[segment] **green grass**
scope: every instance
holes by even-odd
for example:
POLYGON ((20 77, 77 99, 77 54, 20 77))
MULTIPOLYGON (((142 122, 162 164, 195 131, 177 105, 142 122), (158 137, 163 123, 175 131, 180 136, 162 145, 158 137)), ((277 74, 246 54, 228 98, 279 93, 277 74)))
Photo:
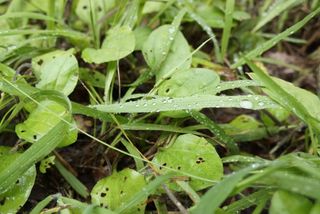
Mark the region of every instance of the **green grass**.
POLYGON ((59 1, 45 0, 40 3, 34 0, 20 1, 0 1, 0 91, 0 213, 22 212, 35 214, 44 212, 97 213, 168 213, 178 211, 182 213, 268 213, 291 212, 290 201, 296 201, 298 213, 317 213, 319 208, 320 133, 319 86, 312 81, 316 72, 318 48, 314 42, 316 18, 320 11, 320 2, 316 0, 265 1, 203 0, 196 1, 100 0, 59 1), (38 196, 39 186, 58 194, 38 196), (280 57, 275 60, 270 53, 280 57), (29 194, 33 187, 35 196, 29 194))

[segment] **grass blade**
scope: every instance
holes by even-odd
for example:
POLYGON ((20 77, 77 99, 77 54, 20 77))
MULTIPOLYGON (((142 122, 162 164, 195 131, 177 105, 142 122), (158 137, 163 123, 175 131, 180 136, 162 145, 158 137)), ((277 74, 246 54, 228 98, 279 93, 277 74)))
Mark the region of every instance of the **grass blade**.
POLYGON ((257 24, 252 31, 252 32, 256 32, 258 30, 274 18, 279 15, 284 11, 290 8, 291 7, 295 6, 304 2, 303 0, 288 0, 284 1, 277 1, 270 6, 267 12, 266 12, 261 16, 262 18, 257 24))
POLYGON ((276 45, 277 43, 290 35, 294 34, 296 32, 320 12, 320 7, 317 8, 317 9, 310 13, 303 19, 276 36, 262 44, 262 45, 258 47, 246 54, 245 55, 245 56, 240 58, 237 62, 231 65, 231 68, 235 69, 236 68, 244 64, 245 64, 246 60, 244 59, 249 59, 249 60, 261 55, 262 53, 276 45))
POLYGON ((262 165, 257 164, 243 169, 233 174, 228 176, 205 193, 201 200, 191 212, 193 214, 210 214, 214 213, 230 194, 238 183, 247 175, 252 171, 262 166, 262 165))
POLYGON ((258 109, 273 108, 277 107, 277 105, 267 97, 258 95, 236 96, 224 96, 204 95, 199 96, 195 96, 178 98, 157 98, 149 100, 140 100, 132 102, 121 103, 117 104, 105 105, 96 105, 90 106, 100 111, 111 113, 127 113, 150 112, 172 111, 183 110, 188 110, 206 108, 220 108, 227 107, 242 108, 258 110, 258 109))
POLYGON ((4 191, 8 188, 23 174, 34 164, 42 158, 47 155, 56 148, 57 145, 63 140, 67 133, 68 129, 66 124, 61 120, 56 126, 45 135, 41 138, 40 138, 38 142, 34 144, 21 155, 4 170, 0 172, 0 193, 4 191))
POLYGON ((200 123, 206 126, 210 132, 212 132, 230 151, 233 154, 239 153, 239 149, 238 146, 233 139, 233 138, 227 135, 222 128, 211 120, 204 114, 195 110, 190 110, 192 111, 189 111, 190 116, 191 116, 200 123))
MULTIPOLYGON (((254 72, 265 87, 280 97, 286 98, 284 99, 286 100, 280 103, 282 105, 289 110, 294 113, 304 121, 308 124, 312 124, 317 123, 316 119, 315 119, 310 115, 306 109, 297 99, 287 92, 281 87, 273 80, 272 80, 270 76, 264 72, 257 66, 253 63, 249 61, 246 62, 249 66, 254 72)), ((315 129, 316 128, 318 126, 314 125, 315 129)))
POLYGON ((221 45, 221 57, 224 58, 226 54, 230 37, 230 34, 232 26, 233 18, 233 14, 235 2, 235 0, 227 0, 226 3, 225 20, 225 25, 223 31, 221 45))
POLYGON ((89 193, 87 188, 71 173, 57 160, 55 162, 56 169, 57 168, 60 173, 66 180, 75 191, 80 195, 85 198, 89 196, 89 193))

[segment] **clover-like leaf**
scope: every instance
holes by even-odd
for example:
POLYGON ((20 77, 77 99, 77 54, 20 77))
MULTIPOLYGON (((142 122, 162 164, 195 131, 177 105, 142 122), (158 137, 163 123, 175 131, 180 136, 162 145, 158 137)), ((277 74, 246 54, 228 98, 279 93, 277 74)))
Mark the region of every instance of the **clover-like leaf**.
MULTIPOLYGON (((36 170, 34 164, 30 169, 18 179, 15 184, 11 186, 3 192, 0 192, 0 213, 16 213, 24 204, 27 200, 30 194, 35 181, 36 174, 36 170)), ((0 146, 0 171, 4 170, 7 165, 15 160, 20 154, 16 152, 10 152, 11 147, 0 146)))
POLYGON ((282 190, 278 190, 280 191, 275 192, 273 196, 271 201, 270 214, 302 214, 309 213, 312 207, 312 204, 307 198, 297 194, 290 192, 282 190))
MULTIPOLYGON (((100 205, 100 206, 114 210, 120 207, 130 200, 134 195, 146 186, 146 182, 143 175, 132 169, 127 168, 119 172, 115 172, 111 175, 98 181, 94 187, 91 193, 92 203, 100 205)), ((142 203, 123 212, 128 214, 135 213, 139 214, 140 213, 144 213, 145 208, 146 204, 142 203)), ((147 198, 144 199, 147 200, 147 198)))
POLYGON ((112 61, 118 60, 125 57, 134 51, 135 45, 135 37, 133 32, 129 26, 124 26, 120 27, 116 27, 111 29, 107 32, 107 36, 102 45, 101 49, 86 48, 82 53, 82 57, 86 62, 91 63, 98 63, 96 64, 112 61))
POLYGON ((32 60, 32 64, 34 72, 39 81, 36 87, 41 89, 52 90, 56 90, 61 92, 66 95, 71 94, 75 87, 77 83, 79 74, 78 75, 79 69, 77 60, 73 54, 72 55, 73 49, 66 51, 56 51, 52 52, 36 57, 32 60))
POLYGON ((190 68, 191 64, 191 54, 190 49, 188 43, 183 35, 177 28, 172 25, 163 25, 156 29, 150 34, 148 38, 144 44, 142 49, 144 57, 148 65, 151 69, 155 71, 156 76, 157 80, 167 76, 165 75, 171 76, 171 73, 182 71, 190 68))
MULTIPOLYGON (((161 167, 160 168, 160 172, 161 170, 164 174, 170 171, 166 167, 168 167, 183 172, 177 175, 186 176, 185 172, 186 173, 199 177, 206 179, 213 180, 220 180, 223 175, 223 169, 222 162, 214 147, 203 138, 190 134, 185 134, 178 137, 173 144, 166 148, 161 149, 155 156, 152 161, 165 167, 161 167)), ((210 182, 194 178, 190 178, 189 183, 192 188, 196 190, 200 190, 208 187, 214 185, 210 182)), ((176 191, 180 190, 177 185, 172 183, 168 186, 176 191)))
POLYGON ((54 126, 60 122, 61 118, 63 118, 68 121, 74 125, 69 127, 69 132, 67 136, 63 141, 63 142, 59 144, 59 147, 63 147, 71 144, 75 142, 77 138, 77 130, 75 127, 75 123, 70 113, 66 109, 65 107, 58 103, 54 101, 50 100, 44 100, 29 114, 28 119, 21 123, 16 126, 16 132, 19 137, 20 138, 32 143, 37 142, 40 138, 48 133, 54 126))

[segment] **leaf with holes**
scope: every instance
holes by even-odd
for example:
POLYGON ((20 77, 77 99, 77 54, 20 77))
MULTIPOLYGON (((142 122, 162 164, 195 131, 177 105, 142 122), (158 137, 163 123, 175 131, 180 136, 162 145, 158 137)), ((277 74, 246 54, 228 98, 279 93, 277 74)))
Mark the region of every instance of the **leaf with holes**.
POLYGON ((108 31, 107 36, 102 45, 101 49, 86 48, 82 53, 82 57, 86 62, 91 63, 97 63, 97 64, 111 61, 115 61, 125 57, 134 51, 135 45, 135 37, 133 32, 129 26, 123 26, 121 27, 116 27, 108 31))
POLYGON ((21 123, 16 126, 16 132, 19 138, 23 139, 29 142, 33 143, 37 142, 40 138, 48 133, 54 126, 58 124, 62 120, 59 118, 63 118, 71 123, 73 123, 74 125, 69 127, 69 131, 67 136, 65 138, 59 145, 59 147, 63 147, 71 144, 75 142, 77 138, 77 132, 76 127, 75 129, 75 123, 70 113, 66 109, 65 107, 58 103, 50 100, 42 100, 39 106, 35 107, 37 108, 31 112, 27 120, 21 123))
MULTIPOLYGON (((115 6, 115 0, 94 0, 96 1, 92 1, 94 9, 96 16, 96 20, 99 20, 103 18, 107 12, 108 11, 115 6)), ((77 4, 76 9, 75 11, 77 16, 84 22, 87 24, 89 24, 91 20, 90 13, 90 1, 86 0, 79 0, 77 4)))
POLYGON ((312 207, 312 203, 306 198, 301 195, 295 194, 294 193, 282 190, 278 190, 280 191, 275 192, 273 196, 271 201, 270 214, 300 214, 309 213, 312 207))
MULTIPOLYGON (((177 175, 185 176, 186 173, 203 178, 210 180, 220 180, 223 175, 223 169, 222 162, 214 147, 203 138, 190 134, 185 134, 178 137, 173 144, 166 148, 161 149, 154 157, 153 162, 163 166, 164 167, 160 167, 160 170, 164 175, 170 171, 166 169, 167 167, 183 172, 185 172, 177 175)), ((211 182, 205 181, 194 178, 190 178, 189 183, 192 188, 196 190, 200 190, 208 187, 214 184, 211 182)), ((179 191, 180 189, 176 184, 170 183, 169 187, 175 190, 179 191)))
MULTIPOLYGON (((3 192, 0 192, 0 213, 16 213, 24 204, 27 200, 30 194, 35 181, 36 174, 36 170, 34 164, 16 181, 16 183, 11 186, 3 192)), ((0 171, 4 170, 11 162, 15 161, 20 154, 16 152, 10 152, 11 147, 0 146, 0 171)))
MULTIPOLYGON (((92 203, 96 204, 109 209, 114 210, 124 205, 131 200, 134 195, 146 186, 146 182, 144 176, 132 169, 127 168, 119 172, 114 172, 111 176, 104 178, 97 182, 93 189, 91 193, 92 203)), ((143 202, 143 203, 132 207, 122 213, 129 213, 127 214, 134 213, 144 213, 145 208, 146 204, 143 202)), ((146 195, 143 201, 148 200, 146 195)))
POLYGON ((79 74, 78 73, 79 68, 77 60, 73 54, 72 55, 73 50, 71 49, 67 51, 56 51, 45 54, 37 57, 32 60, 32 64, 34 72, 39 81, 36 86, 37 88, 49 90, 56 90, 61 92, 66 95, 70 95, 76 86, 78 79, 79 74))

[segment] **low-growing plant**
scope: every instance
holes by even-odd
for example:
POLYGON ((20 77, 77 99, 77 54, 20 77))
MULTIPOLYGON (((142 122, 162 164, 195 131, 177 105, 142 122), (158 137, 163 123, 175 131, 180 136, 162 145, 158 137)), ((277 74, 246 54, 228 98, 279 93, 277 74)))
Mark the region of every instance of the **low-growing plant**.
POLYGON ((320 123, 319 97, 313 92, 278 76, 271 67, 292 69, 298 72, 296 79, 311 75, 311 69, 319 64, 319 48, 311 49, 318 32, 314 30, 320 9, 320 0, 257 1, 251 0, 236 1, 232 0, 118 0, 24 0, 0 1, 0 45, 0 115, 0 213, 168 213, 173 212, 202 214, 248 213, 306 213, 315 214, 320 212, 320 173, 319 145, 320 123), (270 58, 268 54, 296 50, 298 45, 311 63, 305 63, 309 69, 281 59, 270 58), (48 191, 41 195, 41 187, 48 191), (307 33, 301 34, 301 28, 307 33))

